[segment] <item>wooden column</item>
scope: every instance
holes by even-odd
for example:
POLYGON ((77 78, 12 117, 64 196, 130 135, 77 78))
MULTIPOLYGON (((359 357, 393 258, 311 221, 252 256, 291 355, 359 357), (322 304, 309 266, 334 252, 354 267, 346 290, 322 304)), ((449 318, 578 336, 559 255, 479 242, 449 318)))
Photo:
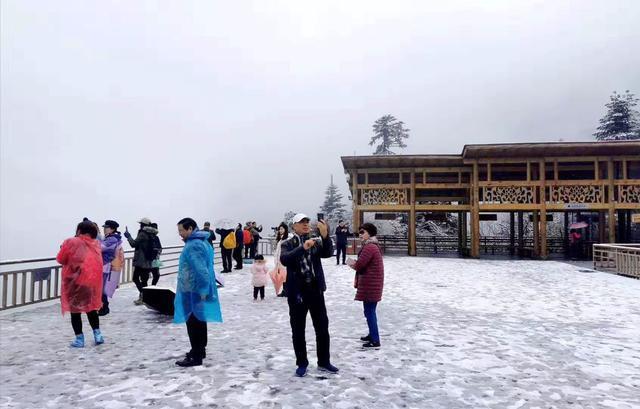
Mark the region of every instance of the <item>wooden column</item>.
POLYGON ((604 211, 599 211, 598 234, 598 239, 600 243, 605 243, 606 241, 605 222, 606 216, 606 212, 604 211))
MULTIPOLYGON (((569 253, 569 214, 566 210, 564 213, 564 220, 563 241, 563 246, 565 255, 568 259, 569 253)), ((602 223, 604 223, 604 219, 603 217, 602 223)))
POLYGON ((532 214, 533 226, 533 236, 534 254, 536 257, 540 257, 540 231, 539 215, 538 210, 533 210, 532 214))
POLYGON ((479 207, 479 174, 478 165, 477 161, 473 163, 473 172, 471 190, 472 194, 471 195, 472 202, 471 203, 471 257, 479 257, 480 251, 480 240, 479 207))
POLYGON ((415 194, 415 173, 416 172, 412 171, 410 177, 411 182, 410 201, 411 209, 410 207, 409 222, 409 247, 408 251, 410 256, 417 256, 416 229, 416 225, 415 194))
POLYGON ((518 229, 518 249, 519 247, 518 256, 522 257, 523 252, 524 244, 524 215, 522 211, 518 211, 517 213, 518 229))
POLYGON ((539 163, 539 181, 540 179, 539 188, 540 192, 539 196, 540 208, 540 257, 546 260, 547 256, 547 224, 546 201, 546 190, 545 186, 546 174, 545 163, 543 159, 539 163))
POLYGON ((358 198, 358 173, 354 170, 352 173, 352 192, 353 210, 352 231, 357 232, 360 226, 360 214, 358 198))
POLYGON ((510 255, 513 256, 515 255, 515 214, 512 210, 510 213, 510 224, 509 222, 510 230, 510 255))
POLYGON ((609 243, 616 243, 616 229, 615 204, 614 197, 615 199, 614 172, 614 167, 613 160, 609 157, 607 164, 608 188, 608 219, 609 243))

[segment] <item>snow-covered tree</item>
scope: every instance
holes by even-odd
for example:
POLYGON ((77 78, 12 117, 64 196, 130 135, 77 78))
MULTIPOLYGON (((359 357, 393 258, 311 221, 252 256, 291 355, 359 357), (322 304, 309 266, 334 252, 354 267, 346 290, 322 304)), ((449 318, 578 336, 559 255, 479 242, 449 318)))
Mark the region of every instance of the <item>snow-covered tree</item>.
POLYGON ((320 208, 320 210, 324 215, 327 222, 334 225, 339 220, 345 218, 345 205, 343 202, 343 195, 339 192, 338 188, 333 181, 333 176, 331 176, 331 181, 325 192, 325 198, 324 202, 320 208))
POLYGON ((293 217, 294 217, 296 213, 292 211, 289 211, 284 214, 284 218, 283 220, 291 230, 291 226, 293 225, 293 217))
POLYGON ((396 146, 404 149, 407 146, 403 140, 409 138, 409 129, 405 128, 403 122, 398 120, 393 115, 386 115, 376 120, 373 126, 373 131, 374 135, 371 139, 369 145, 373 146, 379 143, 376 148, 374 155, 391 155, 396 154, 390 150, 391 147, 396 146))
POLYGON ((600 121, 600 125, 594 135, 598 141, 625 140, 629 140, 640 139, 640 134, 639 113, 633 108, 637 105, 638 99, 634 95, 627 90, 624 95, 614 92, 610 98, 610 102, 605 105, 608 110, 604 117, 600 121))

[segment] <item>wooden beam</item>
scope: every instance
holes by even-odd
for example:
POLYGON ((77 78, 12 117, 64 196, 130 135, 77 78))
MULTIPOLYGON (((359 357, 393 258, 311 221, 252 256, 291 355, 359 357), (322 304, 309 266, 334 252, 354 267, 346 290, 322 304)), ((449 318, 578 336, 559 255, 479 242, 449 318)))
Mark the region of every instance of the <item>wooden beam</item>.
POLYGON ((539 220, 538 211, 536 210, 537 211, 533 211, 533 235, 534 253, 536 257, 540 257, 540 247, 539 220))
POLYGON ((526 165, 527 181, 531 181, 531 164, 529 160, 528 162, 527 160, 526 165))
POLYGON ((556 160, 555 159, 553 163, 554 165, 554 180, 557 181, 558 181, 559 177, 558 166, 558 161, 556 160))

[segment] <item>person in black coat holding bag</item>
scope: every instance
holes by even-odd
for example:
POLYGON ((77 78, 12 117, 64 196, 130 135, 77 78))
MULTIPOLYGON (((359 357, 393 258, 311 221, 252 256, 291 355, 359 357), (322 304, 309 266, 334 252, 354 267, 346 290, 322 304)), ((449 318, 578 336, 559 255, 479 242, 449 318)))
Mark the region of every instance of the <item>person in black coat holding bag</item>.
POLYGON ((307 313, 310 312, 316 335, 318 369, 332 373, 337 373, 339 369, 330 363, 330 338, 328 328, 328 321, 324 297, 326 285, 321 259, 333 257, 333 246, 327 225, 323 220, 318 221, 318 229, 321 237, 310 237, 309 217, 301 213, 294 216, 293 221, 294 236, 282 243, 280 260, 287 269, 287 279, 285 286, 288 301, 293 343, 296 359, 297 369, 294 375, 301 377, 306 375, 309 363, 307 357, 305 331, 307 313))
POLYGON ((348 242, 348 238, 350 235, 349 227, 345 224, 343 220, 340 220, 338 226, 335 231, 336 239, 336 265, 340 265, 340 257, 342 254, 342 264, 345 265, 346 263, 346 253, 348 242))

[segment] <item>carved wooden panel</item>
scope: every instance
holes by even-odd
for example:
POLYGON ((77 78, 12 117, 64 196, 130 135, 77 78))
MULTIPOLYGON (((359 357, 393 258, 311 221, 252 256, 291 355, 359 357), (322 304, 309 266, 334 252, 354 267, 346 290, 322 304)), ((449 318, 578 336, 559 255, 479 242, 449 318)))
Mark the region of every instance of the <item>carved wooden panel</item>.
POLYGON ((618 188, 618 203, 629 203, 640 204, 640 185, 619 185, 618 188))
POLYGON ((407 193, 407 189, 363 189, 361 196, 361 205, 404 205, 408 204, 407 193))
POLYGON ((526 204, 530 204, 534 203, 533 187, 529 186, 499 186, 495 187, 483 187, 483 203, 503 203, 526 204))
POLYGON ((602 203, 604 196, 604 190, 602 186, 584 185, 564 185, 560 186, 550 186, 550 193, 549 202, 558 203, 602 203))

